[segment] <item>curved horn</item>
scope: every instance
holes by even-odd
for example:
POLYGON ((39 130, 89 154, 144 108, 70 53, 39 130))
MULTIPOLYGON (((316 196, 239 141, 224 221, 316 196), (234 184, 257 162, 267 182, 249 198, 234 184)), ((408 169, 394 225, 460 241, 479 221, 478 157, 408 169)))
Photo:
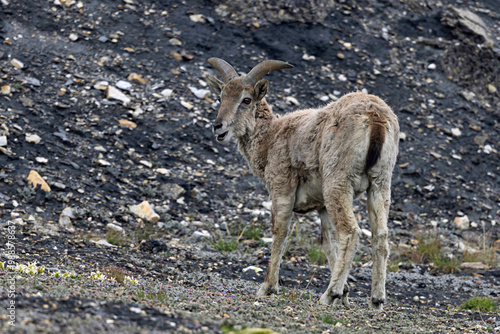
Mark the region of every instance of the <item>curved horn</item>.
POLYGON ((257 65, 247 74, 243 80, 245 84, 253 86, 257 83, 258 79, 259 80, 271 71, 289 68, 293 68, 292 65, 282 61, 274 60, 269 60, 262 62, 257 65))
POLYGON ((238 76, 237 72, 234 69, 230 64, 223 60, 222 59, 213 57, 208 59, 208 63, 211 65, 222 75, 224 83, 228 82, 232 79, 238 76))

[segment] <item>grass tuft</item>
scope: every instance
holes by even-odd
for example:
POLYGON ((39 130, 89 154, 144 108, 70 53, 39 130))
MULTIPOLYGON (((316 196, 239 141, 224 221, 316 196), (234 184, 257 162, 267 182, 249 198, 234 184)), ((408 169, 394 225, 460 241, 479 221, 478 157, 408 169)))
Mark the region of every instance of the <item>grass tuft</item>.
POLYGON ((126 276, 127 272, 123 269, 114 265, 109 265, 111 266, 104 267, 102 271, 107 277, 115 279, 117 283, 122 284, 123 284, 126 276))
POLYGON ((225 239, 219 231, 219 239, 215 240, 212 240, 211 243, 214 248, 215 249, 219 251, 231 252, 237 250, 239 241, 245 232, 246 228, 245 226, 237 238, 231 236, 228 226, 225 224, 227 232, 229 236, 229 239, 225 239))
POLYGON ((496 310, 497 308, 495 301, 488 297, 474 297, 464 302, 461 306, 462 309, 466 309, 471 310, 482 312, 492 312, 496 310))
POLYGON ((316 264, 323 265, 326 261, 326 257, 321 248, 321 246, 312 244, 311 243, 307 249, 307 253, 311 264, 316 264))
POLYGON ((124 233, 114 230, 109 230, 106 235, 106 239, 110 244, 121 247, 127 245, 127 243, 130 243, 128 239, 124 233))

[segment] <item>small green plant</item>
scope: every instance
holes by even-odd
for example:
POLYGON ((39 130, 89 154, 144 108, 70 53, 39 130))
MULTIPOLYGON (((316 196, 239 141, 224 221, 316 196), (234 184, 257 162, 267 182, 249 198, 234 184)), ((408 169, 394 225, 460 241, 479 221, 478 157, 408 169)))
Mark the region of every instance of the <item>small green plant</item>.
POLYGON ((135 295, 138 300, 148 300, 160 302, 160 303, 164 304, 169 301, 169 296, 167 290, 166 292, 163 286, 159 286, 157 287, 156 287, 151 290, 139 289, 135 291, 135 295))
POLYGON ((321 320, 325 323, 331 325, 334 323, 334 319, 332 315, 330 314, 326 314, 328 315, 323 316, 321 320))
POLYGON ((477 296, 479 297, 474 297, 464 302, 461 306, 462 309, 466 309, 471 310, 482 312, 492 312, 496 310, 497 308, 495 301, 488 297, 481 297, 477 296))
POLYGON ((411 248, 400 250, 400 256, 408 261, 412 263, 418 263, 433 262, 435 267, 439 268, 448 273, 453 273, 457 271, 459 266, 463 261, 457 257, 450 258, 444 255, 443 254, 441 241, 436 232, 432 235, 428 234, 417 236, 417 248, 411 248))
POLYGON ((137 239, 136 243, 140 245, 141 241, 150 239, 154 234, 155 236, 155 227, 152 225, 146 225, 145 227, 141 227, 136 230, 132 235, 133 236, 137 239))
POLYGON ((107 277, 112 278, 119 284, 123 284, 125 280, 126 274, 127 274, 125 270, 114 265, 113 265, 108 266, 103 268, 103 272, 107 277))
POLYGON ((250 228, 245 231, 244 236, 248 239, 255 240, 259 241, 263 236, 263 234, 261 226, 257 226, 255 223, 255 221, 252 221, 252 224, 250 228))
POLYGON ((212 240, 211 243, 214 248, 215 249, 219 251, 231 252, 236 250, 238 246, 239 241, 243 235, 246 229, 245 226, 237 238, 232 237, 226 222, 225 224, 227 233, 228 233, 229 237, 229 239, 224 239, 224 238, 219 230, 219 239, 216 240, 212 240))
POLYGON ((399 271, 399 257, 395 257, 397 258, 389 258, 389 260, 387 262, 387 271, 390 272, 395 272, 399 271))
POLYGON ((307 250, 307 251, 310 261, 311 264, 317 264, 321 265, 325 263, 326 259, 326 257, 319 245, 310 244, 307 250))
POLYGON ((34 197, 36 193, 36 190, 31 185, 27 185, 26 187, 16 189, 21 196, 24 202, 30 202, 34 197))
POLYGON ((124 233, 119 231, 113 230, 109 230, 106 235, 106 239, 110 244, 118 246, 122 246, 126 245, 128 240, 127 239, 124 233))
POLYGON ((338 323, 344 324, 344 321, 340 319, 335 319, 333 315, 329 314, 327 314, 320 318, 323 322, 324 323, 326 324, 335 326, 338 323))

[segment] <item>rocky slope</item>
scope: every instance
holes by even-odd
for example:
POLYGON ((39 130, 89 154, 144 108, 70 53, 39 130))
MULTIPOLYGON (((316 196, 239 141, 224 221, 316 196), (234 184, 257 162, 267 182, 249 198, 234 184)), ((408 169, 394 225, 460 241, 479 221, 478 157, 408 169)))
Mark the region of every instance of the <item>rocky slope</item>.
MULTIPOLYGON (((399 160, 393 177, 393 200, 390 217, 392 254, 415 246, 419 233, 430 231, 439 236, 445 255, 450 257, 489 250, 494 259, 474 269, 463 269, 460 276, 441 276, 432 265, 419 266, 402 263, 387 284, 393 300, 387 317, 396 320, 404 302, 412 304, 417 317, 424 317, 419 307, 434 307, 443 312, 475 294, 497 298, 499 273, 495 255, 499 242, 500 206, 500 20, 500 13, 495 0, 460 3, 453 1, 289 1, 255 1, 250 8, 239 1, 42 1, 22 2, 2 0, 0 16, 0 88, 0 219, 4 262, 7 257, 8 226, 15 226, 17 262, 24 263, 36 260, 52 270, 68 268, 80 274, 115 264, 146 281, 167 283, 181 290, 193 286, 206 293, 211 281, 237 288, 240 298, 249 298, 263 275, 241 270, 251 265, 266 268, 268 252, 264 242, 271 237, 266 189, 248 170, 236 147, 217 145, 211 132, 211 121, 215 118, 217 103, 204 81, 205 74, 214 73, 205 60, 213 56, 224 58, 244 73, 264 59, 279 59, 293 63, 295 69, 269 73, 270 87, 268 98, 277 113, 292 112, 295 108, 321 106, 355 89, 381 96, 397 113, 402 131, 399 160), (234 239, 243 232, 237 252, 213 251, 218 241, 234 239), (155 214, 143 219, 133 208, 147 200, 155 214), (38 175, 47 183, 42 188, 34 189, 32 178, 38 175), (257 242, 241 230, 258 233, 257 242)), ((256 315, 251 320, 225 309, 215 320, 205 315, 192 320, 197 311, 170 298, 145 312, 163 320, 137 321, 135 311, 124 312, 114 324, 104 321, 118 312, 104 302, 110 295, 91 295, 51 296, 28 289, 30 278, 23 278, 16 295, 26 331, 47 328, 35 319, 42 314, 52 326, 60 306, 47 313, 45 298, 55 303, 85 303, 84 312, 96 315, 96 305, 104 305, 104 316, 87 327, 105 323, 104 329, 111 331, 134 324, 145 330, 169 330, 180 325, 196 330, 194 322, 209 331, 220 331, 225 318, 230 325, 256 326, 266 324, 279 331, 302 331, 297 323, 287 326, 256 315)), ((284 285, 323 291, 327 284, 328 269, 309 265, 308 247, 320 236, 317 215, 296 216, 296 232, 284 265, 284 285)), ((365 236, 350 281, 361 293, 354 302, 362 306, 369 294, 369 229, 362 197, 355 209, 365 236)), ((68 332, 80 325, 77 320, 61 327, 68 332)), ((475 317, 467 314, 456 317, 471 322, 475 317)), ((498 319, 483 325, 497 328, 498 319)), ((125 299, 125 309, 135 308, 125 299)), ((10 301, 3 293, 2 306, 10 301)), ((354 310, 368 316, 367 310, 354 310)), ((70 315, 79 318, 77 310, 70 315)))

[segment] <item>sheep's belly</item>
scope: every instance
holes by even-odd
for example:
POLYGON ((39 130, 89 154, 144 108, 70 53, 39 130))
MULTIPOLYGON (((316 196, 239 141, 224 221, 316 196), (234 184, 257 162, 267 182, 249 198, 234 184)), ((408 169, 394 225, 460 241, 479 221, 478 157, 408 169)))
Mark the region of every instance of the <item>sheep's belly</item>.
POLYGON ((306 213, 315 210, 321 209, 324 205, 324 201, 322 193, 322 183, 320 177, 311 177, 306 180, 302 180, 300 181, 296 191, 296 197, 294 207, 294 212, 301 213, 306 213))

